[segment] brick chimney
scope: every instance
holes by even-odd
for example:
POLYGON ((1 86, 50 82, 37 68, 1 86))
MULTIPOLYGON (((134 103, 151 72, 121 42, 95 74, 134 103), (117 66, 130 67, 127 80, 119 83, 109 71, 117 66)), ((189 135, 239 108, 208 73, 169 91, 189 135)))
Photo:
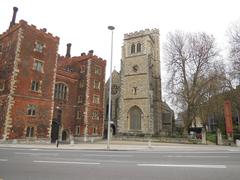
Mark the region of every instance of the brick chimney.
POLYGON ((15 25, 16 16, 18 9, 17 7, 13 7, 13 12, 12 21, 10 23, 9 28, 10 28, 15 25))
POLYGON ((94 51, 93 50, 89 50, 88 55, 91 55, 89 56, 93 55, 94 51))
POLYGON ((70 54, 71 50, 71 43, 68 43, 67 46, 67 50, 65 58, 66 57, 71 57, 71 52, 70 54))

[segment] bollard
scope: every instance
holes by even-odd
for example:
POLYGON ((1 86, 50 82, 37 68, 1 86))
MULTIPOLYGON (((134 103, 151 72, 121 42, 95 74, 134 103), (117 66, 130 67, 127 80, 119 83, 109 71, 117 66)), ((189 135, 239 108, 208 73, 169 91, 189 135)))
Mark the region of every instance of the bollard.
POLYGON ((223 145, 222 134, 221 135, 221 131, 218 127, 216 137, 217 141, 216 144, 219 145, 223 145))
POLYGON ((152 148, 151 141, 150 139, 148 142, 148 147, 149 149, 152 148))
POLYGON ((238 139, 236 139, 236 146, 239 147, 240 147, 240 140, 238 139))
POLYGON ((206 133, 206 132, 205 128, 202 128, 202 144, 207 144, 206 133))

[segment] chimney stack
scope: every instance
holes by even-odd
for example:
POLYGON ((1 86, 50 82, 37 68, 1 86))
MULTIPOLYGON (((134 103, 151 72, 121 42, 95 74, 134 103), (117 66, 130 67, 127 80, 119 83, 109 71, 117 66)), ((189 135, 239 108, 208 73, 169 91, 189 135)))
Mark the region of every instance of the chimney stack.
POLYGON ((10 28, 15 25, 16 16, 18 9, 17 7, 13 7, 13 12, 12 21, 10 23, 9 29, 10 28))
POLYGON ((93 55, 94 51, 93 50, 89 50, 88 55, 93 55))
POLYGON ((71 52, 71 43, 68 43, 67 46, 67 50, 66 57, 69 57, 67 58, 71 57, 70 50, 71 52))

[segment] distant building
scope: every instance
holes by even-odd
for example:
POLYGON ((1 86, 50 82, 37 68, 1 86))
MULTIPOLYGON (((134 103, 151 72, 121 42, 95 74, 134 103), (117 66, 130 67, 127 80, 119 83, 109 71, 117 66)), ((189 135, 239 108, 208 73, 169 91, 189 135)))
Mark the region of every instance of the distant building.
POLYGON ((163 124, 165 135, 172 135, 174 131, 175 125, 174 111, 173 111, 165 101, 164 100, 161 104, 162 108, 161 107, 162 111, 162 118, 163 124))
POLYGON ((55 142, 57 139, 65 141, 72 140, 87 140, 88 137, 102 137, 103 129, 103 96, 105 77, 105 71, 106 61, 94 55, 92 50, 87 55, 84 53, 77 57, 71 57, 70 52, 71 45, 68 44, 67 55, 64 57, 58 55, 58 50, 59 38, 52 35, 45 29, 37 29, 34 25, 30 25, 22 19, 19 23, 15 23, 17 8, 14 8, 14 14, 8 30, 0 35, 0 139, 5 140, 11 140, 15 139, 24 140, 42 140, 55 142))
MULTIPOLYGON (((118 73, 115 69, 112 73, 112 85, 111 94, 112 92, 111 101, 111 124, 112 134, 115 135, 116 135, 117 131, 119 115, 119 109, 120 91, 120 86, 121 88, 120 79, 120 73, 118 73)), ((105 84, 105 88, 104 103, 104 113, 105 127, 104 136, 107 137, 107 130, 109 111, 109 78, 108 80, 105 84)))

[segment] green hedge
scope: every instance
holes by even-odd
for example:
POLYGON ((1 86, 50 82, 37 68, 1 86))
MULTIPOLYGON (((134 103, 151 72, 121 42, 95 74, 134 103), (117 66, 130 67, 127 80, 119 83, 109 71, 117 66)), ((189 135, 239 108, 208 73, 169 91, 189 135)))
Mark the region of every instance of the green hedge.
POLYGON ((207 135, 207 141, 209 141, 215 143, 216 143, 216 133, 212 133, 208 132, 207 135))

